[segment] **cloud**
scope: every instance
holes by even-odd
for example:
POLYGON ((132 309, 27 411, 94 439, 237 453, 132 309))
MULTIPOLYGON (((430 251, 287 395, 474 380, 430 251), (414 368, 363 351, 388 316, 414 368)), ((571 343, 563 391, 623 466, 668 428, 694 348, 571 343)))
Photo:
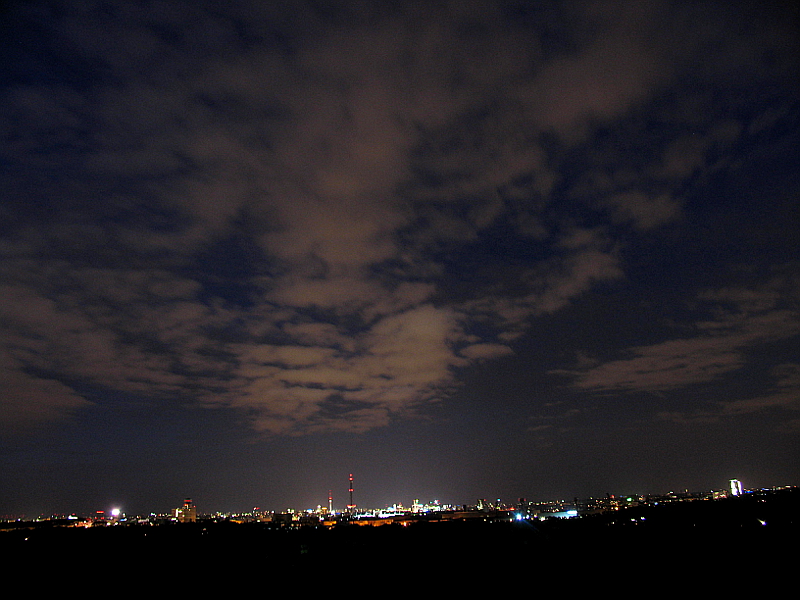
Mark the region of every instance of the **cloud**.
POLYGON ((454 383, 452 367, 465 364, 464 359, 457 356, 452 346, 463 337, 456 313, 424 304, 380 319, 358 335, 315 324, 291 327, 287 330, 306 345, 243 345, 232 349, 239 358, 240 367, 233 372, 240 388, 232 403, 258 409, 252 420, 256 428, 289 433, 331 427, 338 429, 348 428, 348 422, 356 430, 360 430, 368 423, 386 424, 392 415, 402 414, 421 402, 432 399, 454 383))
POLYGON ((752 398, 748 398, 722 403, 721 408, 723 415, 738 415, 778 408, 800 410, 800 365, 793 363, 787 363, 774 368, 773 372, 777 380, 772 393, 752 398))
POLYGON ((742 366, 744 361, 738 344, 727 338, 704 337, 704 338, 670 340, 659 344, 631 349, 632 357, 604 363, 580 375, 576 384, 580 388, 598 391, 661 391, 710 381, 742 366))
POLYGON ((639 229, 646 230, 675 220, 680 214, 680 203, 671 198, 666 193, 655 197, 650 197, 640 192, 624 192, 610 196, 606 201, 617 219, 631 222, 639 229))
MULTIPOLYGON (((700 296, 715 318, 694 322, 695 336, 665 340, 656 344, 629 348, 626 357, 603 362, 590 361, 580 370, 559 372, 574 377, 574 385, 577 389, 605 394, 642 392, 659 393, 683 389, 720 380, 725 376, 743 370, 757 360, 759 349, 769 344, 789 340, 800 334, 800 315, 796 308, 797 289, 792 277, 779 276, 757 288, 728 288, 706 291, 700 296)), ((777 379, 764 385, 768 393, 727 401, 715 402, 716 406, 685 412, 662 412, 662 418, 684 422, 755 412, 776 408, 796 408, 798 396, 796 365, 788 363, 774 367, 773 372, 777 379)))
POLYGON ((503 344, 489 343, 474 344, 461 349, 460 354, 472 360, 485 360, 497 358, 513 354, 513 349, 503 344))
POLYGON ((766 385, 766 394, 719 401, 687 411, 663 411, 656 416, 660 419, 682 424, 715 423, 721 419, 766 412, 775 412, 782 416, 776 428, 777 433, 796 433, 798 420, 786 417, 786 411, 800 411, 800 381, 798 365, 794 363, 785 363, 772 369, 773 380, 766 385))
POLYGON ((28 434, 32 428, 71 418, 77 410, 91 408, 92 404, 79 394, 56 379, 50 379, 41 374, 28 374, 19 361, 4 352, 0 357, 0 385, 2 389, 2 411, 0 411, 0 432, 13 435, 21 435, 28 434))
MULTIPOLYGON (((666 185, 689 180, 739 136, 738 122, 707 124, 702 137, 668 135, 615 153, 589 144, 597 124, 607 126, 646 105, 673 81, 687 59, 671 45, 682 20, 663 21, 670 3, 587 3, 552 14, 511 15, 503 3, 439 3, 382 10, 298 2, 283 11, 255 1, 213 11, 204 4, 88 2, 57 9, 22 7, 12 17, 41 47, 18 40, 32 73, 12 72, 2 92, 3 173, 10 181, 7 205, 1 208, 3 372, 9 387, 7 421, 55 420, 117 391, 237 410, 258 431, 282 434, 327 430, 364 431, 413 412, 457 390, 459 369, 509 354, 537 317, 557 312, 604 282, 625 280, 624 242, 680 218, 684 201, 666 185), (557 44, 546 33, 550 26, 565 33, 557 44)), ((768 326, 766 313, 748 325, 717 321, 729 329, 694 337, 631 349, 631 356, 577 374, 583 389, 662 389, 670 382, 707 381, 741 366, 742 352, 768 326)))

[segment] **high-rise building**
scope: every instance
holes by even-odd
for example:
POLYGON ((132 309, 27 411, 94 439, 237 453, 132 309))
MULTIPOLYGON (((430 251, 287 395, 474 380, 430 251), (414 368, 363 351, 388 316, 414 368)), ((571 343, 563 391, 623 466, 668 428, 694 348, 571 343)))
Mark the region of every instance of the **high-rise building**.
POLYGON ((353 500, 353 477, 352 472, 349 476, 349 497, 350 501, 347 507, 348 513, 352 513, 355 510, 356 506, 353 500))
POLYGON ((180 523, 192 522, 196 522, 196 507, 192 502, 191 498, 186 498, 182 507, 175 509, 175 516, 180 523))
POLYGON ((732 496, 738 496, 742 494, 743 490, 741 482, 737 479, 730 479, 730 488, 732 496))

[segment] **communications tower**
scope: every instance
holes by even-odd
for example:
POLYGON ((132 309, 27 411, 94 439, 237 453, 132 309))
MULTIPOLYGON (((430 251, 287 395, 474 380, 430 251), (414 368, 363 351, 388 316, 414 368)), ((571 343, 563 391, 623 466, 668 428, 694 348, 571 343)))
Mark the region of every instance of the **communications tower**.
POLYGON ((349 476, 349 503, 347 507, 348 512, 352 512, 356 507, 353 501, 353 477, 352 472, 349 476))

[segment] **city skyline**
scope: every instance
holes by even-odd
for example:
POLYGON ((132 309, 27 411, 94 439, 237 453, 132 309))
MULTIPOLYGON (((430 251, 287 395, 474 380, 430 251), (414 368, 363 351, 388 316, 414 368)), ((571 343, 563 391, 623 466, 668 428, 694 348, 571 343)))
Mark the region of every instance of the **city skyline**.
POLYGON ((398 498, 591 497, 615 490, 646 493, 672 488, 701 489, 736 476, 752 488, 800 480, 800 50, 800 16, 788 3, 585 0, 497 0, 416 2, 307 0, 281 2, 186 0, 12 0, 0 6, 0 287, 0 515, 124 505, 134 512, 172 504, 177 491, 229 512, 259 505, 315 506, 349 473, 356 474, 356 504, 383 506, 398 498))
MULTIPOLYGON (((495 495, 463 501, 447 498, 398 498, 379 506, 358 505, 355 501, 352 473, 341 502, 333 500, 337 496, 330 489, 324 501, 311 506, 286 505, 280 508, 273 506, 256 506, 231 510, 224 510, 213 507, 198 507, 194 497, 184 496, 181 504, 170 507, 151 507, 147 510, 127 511, 124 502, 118 502, 88 510, 47 511, 38 513, 38 518, 59 518, 74 517, 100 519, 139 518, 147 516, 172 516, 181 522, 181 514, 190 514, 192 522, 198 517, 286 514, 370 515, 375 516, 389 509, 404 512, 455 511, 464 510, 514 510, 520 506, 539 507, 548 505, 576 506, 580 503, 627 499, 636 501, 647 500, 697 498, 713 499, 738 496, 767 491, 775 491, 796 488, 793 484, 773 485, 751 488, 734 478, 727 481, 727 486, 713 486, 702 489, 671 489, 641 493, 631 490, 618 490, 592 496, 567 495, 549 498, 524 496, 513 498, 501 498, 495 495)), ((0 520, 12 521, 34 519, 33 514, 0 514, 0 520)))

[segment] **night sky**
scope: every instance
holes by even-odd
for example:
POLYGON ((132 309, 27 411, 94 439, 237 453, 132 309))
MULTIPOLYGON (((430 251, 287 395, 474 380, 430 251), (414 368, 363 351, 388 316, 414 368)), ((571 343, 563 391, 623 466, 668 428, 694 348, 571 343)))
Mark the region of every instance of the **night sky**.
POLYGON ((127 514, 168 511, 192 496, 200 512, 317 507, 332 490, 334 507, 345 507, 349 472, 355 475, 355 504, 374 507, 417 499, 462 504, 485 498, 513 501, 724 488, 734 476, 746 487, 800 484, 800 14, 786 2, 592 1, 106 1, 56 0, 0 3, 0 515, 95 511, 120 506, 127 514))

